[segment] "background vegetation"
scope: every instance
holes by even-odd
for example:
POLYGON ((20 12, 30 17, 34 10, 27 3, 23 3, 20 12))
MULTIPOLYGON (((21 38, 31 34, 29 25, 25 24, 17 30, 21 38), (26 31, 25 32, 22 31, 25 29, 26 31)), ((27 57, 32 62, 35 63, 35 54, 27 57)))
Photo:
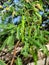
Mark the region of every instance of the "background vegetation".
MULTIPOLYGON (((12 48, 13 49, 15 45, 18 45, 16 44, 19 40, 19 44, 20 44, 22 48, 19 54, 18 53, 18 57, 17 55, 15 60, 14 58, 14 65, 16 64, 17 65, 23 65, 23 61, 21 57, 21 55, 26 58, 29 58, 27 57, 32 56, 33 60, 34 62, 35 60, 35 65, 37 65, 36 61, 38 60, 37 53, 39 49, 42 49, 43 53, 47 56, 48 55, 48 51, 45 45, 49 42, 49 33, 48 29, 49 31, 48 25, 49 27, 49 1, 47 0, 43 1, 45 0, 19 0, 21 1, 13 0, 9 0, 5 2, 2 2, 1 0, 0 11, 0 51, 1 51, 6 48, 8 52, 12 52, 12 48)), ((5 64, 4 62, 3 64, 3 61, 1 60, 0 59, 0 64, 6 65, 6 64, 5 60, 4 59, 5 64)))

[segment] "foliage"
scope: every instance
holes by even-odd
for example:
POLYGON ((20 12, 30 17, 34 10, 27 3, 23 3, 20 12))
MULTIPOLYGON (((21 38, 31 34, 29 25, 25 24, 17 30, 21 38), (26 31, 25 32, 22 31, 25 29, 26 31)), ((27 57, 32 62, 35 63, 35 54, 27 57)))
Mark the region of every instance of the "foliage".
POLYGON ((6 65, 1 59, 0 61, 0 65, 6 65))
POLYGON ((22 65, 22 61, 21 58, 17 57, 17 60, 15 61, 16 65, 22 65))
MULTIPOLYGON (((34 0, 33 1, 29 0, 22 0, 18 2, 8 0, 7 2, 6 2, 2 5, 0 5, 0 50, 1 50, 7 46, 9 51, 10 50, 12 49, 14 45, 14 41, 17 40, 21 40, 21 41, 24 45, 23 50, 22 48, 21 53, 24 57, 28 57, 30 53, 33 57, 35 62, 37 61, 37 52, 41 47, 43 51, 46 55, 48 54, 47 47, 46 49, 45 45, 49 40, 49 31, 43 30, 41 30, 42 26, 40 26, 42 22, 42 14, 41 16, 39 12, 41 11, 44 12, 45 11, 43 7, 44 5, 43 6, 43 1, 41 0, 37 1, 39 0, 34 1, 34 0), (36 49, 36 53, 35 51, 36 49)), ((22 65, 21 60, 20 58, 17 58, 18 64, 16 62, 16 65, 19 65, 21 62, 21 65, 22 65)))

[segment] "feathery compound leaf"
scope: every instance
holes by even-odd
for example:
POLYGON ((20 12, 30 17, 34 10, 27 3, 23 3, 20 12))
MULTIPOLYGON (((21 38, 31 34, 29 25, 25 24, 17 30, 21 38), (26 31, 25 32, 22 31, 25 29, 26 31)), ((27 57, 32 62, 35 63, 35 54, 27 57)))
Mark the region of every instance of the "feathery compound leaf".
POLYGON ((25 42, 25 46, 24 47, 21 51, 21 54, 25 56, 26 58, 28 56, 29 48, 29 44, 25 42))
POLYGON ((8 50, 11 50, 13 48, 14 42, 14 38, 12 34, 11 36, 7 37, 2 45, 0 49, 1 51, 4 47, 5 49, 6 44, 8 46, 8 50))
POLYGON ((8 48, 10 51, 13 47, 14 43, 14 36, 12 35, 8 37, 7 42, 8 48))
POLYGON ((16 38, 19 39, 20 39, 20 26, 17 27, 17 31, 16 38))
POLYGON ((21 36, 22 34, 21 38, 22 36, 22 42, 24 42, 24 35, 25 23, 25 16, 22 16, 22 22, 21 27, 22 25, 21 30, 21 36))

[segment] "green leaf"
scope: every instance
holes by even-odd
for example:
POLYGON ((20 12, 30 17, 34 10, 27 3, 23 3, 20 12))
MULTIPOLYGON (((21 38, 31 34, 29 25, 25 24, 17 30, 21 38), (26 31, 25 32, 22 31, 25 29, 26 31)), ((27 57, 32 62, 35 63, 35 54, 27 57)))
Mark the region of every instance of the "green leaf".
POLYGON ((44 54, 47 55, 48 55, 48 50, 46 46, 43 46, 42 49, 44 54))
POLYGON ((20 27, 18 25, 17 30, 16 38, 19 39, 20 39, 20 27))
POLYGON ((12 34, 11 36, 7 37, 2 45, 0 49, 1 51, 4 47, 5 49, 6 44, 8 46, 8 50, 11 50, 13 48, 14 42, 14 38, 12 34))
POLYGON ((26 58, 28 56, 29 48, 29 44, 25 42, 25 46, 24 47, 21 51, 21 54, 25 56, 26 58))
POLYGON ((14 43, 14 36, 12 35, 8 37, 7 42, 8 48, 10 51, 13 47, 14 43))
POLYGON ((3 62, 5 61, 0 60, 0 65, 7 65, 3 62))
POLYGON ((21 29, 21 33, 22 37, 21 35, 22 39, 22 42, 24 42, 24 35, 25 23, 25 16, 22 16, 22 20, 21 29))
POLYGON ((16 65, 22 65, 22 61, 21 58, 17 57, 17 60, 15 61, 16 65))

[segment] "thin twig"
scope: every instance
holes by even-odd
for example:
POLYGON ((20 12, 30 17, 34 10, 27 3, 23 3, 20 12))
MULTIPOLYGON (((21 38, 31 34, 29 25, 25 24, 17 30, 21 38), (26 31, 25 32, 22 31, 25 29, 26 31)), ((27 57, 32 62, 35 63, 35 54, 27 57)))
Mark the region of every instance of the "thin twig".
POLYGON ((47 61, 47 56, 45 57, 45 61, 44 65, 46 65, 47 61))
POLYGON ((6 64, 9 65, 10 61, 6 64))
POLYGON ((13 57, 10 65, 13 65, 15 56, 16 54, 16 48, 18 47, 19 43, 19 41, 18 41, 15 46, 13 54, 13 57))

